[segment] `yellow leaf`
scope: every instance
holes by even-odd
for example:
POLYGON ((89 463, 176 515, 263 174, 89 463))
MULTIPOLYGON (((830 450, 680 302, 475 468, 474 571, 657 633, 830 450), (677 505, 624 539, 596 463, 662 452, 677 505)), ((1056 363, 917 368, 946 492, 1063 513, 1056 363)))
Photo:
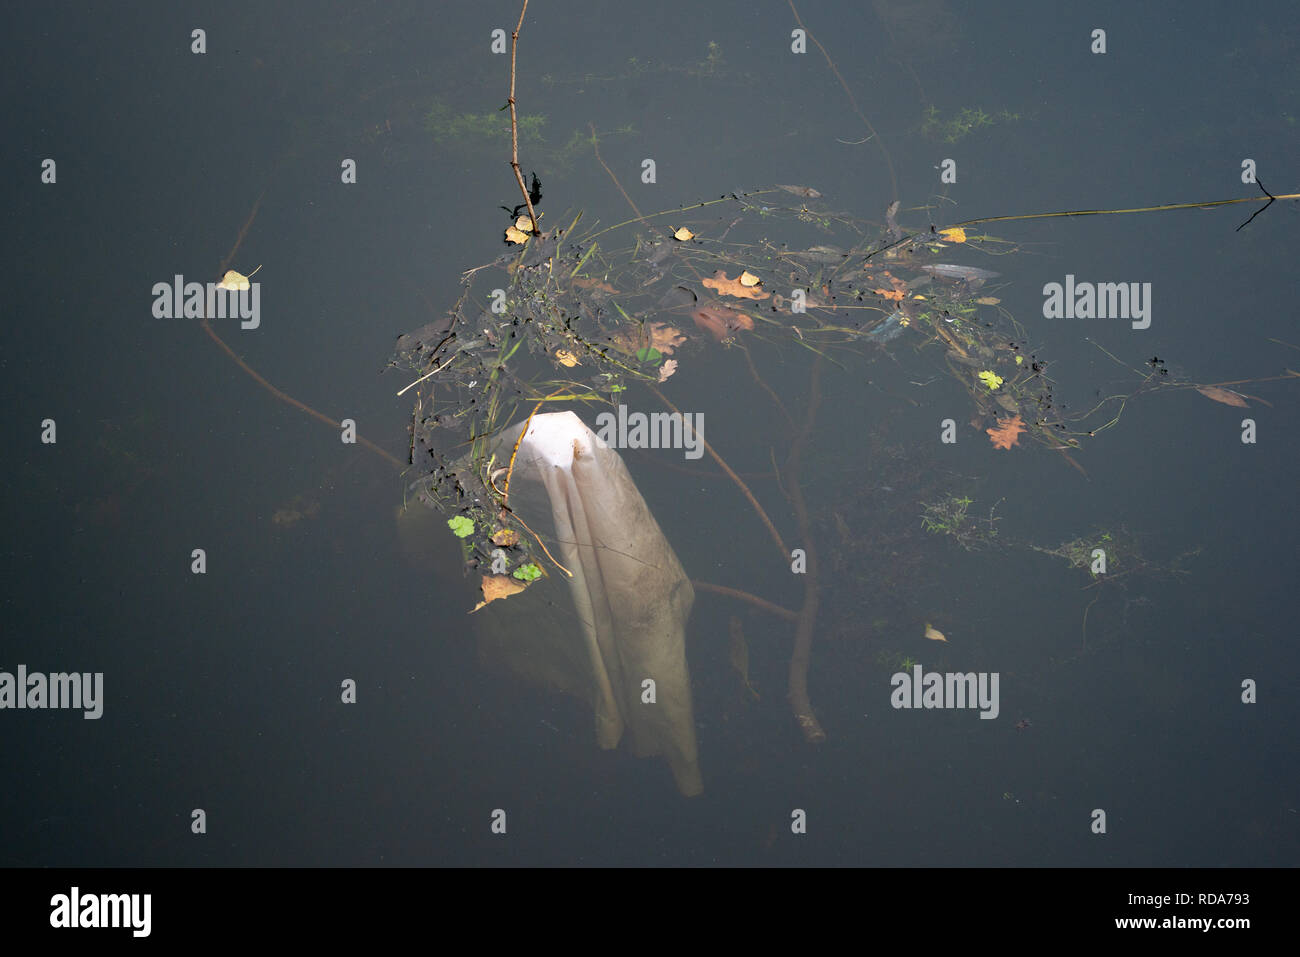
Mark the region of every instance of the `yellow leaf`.
POLYGON ((224 275, 222 280, 217 287, 224 290, 235 291, 241 291, 250 289, 250 282, 248 277, 233 270, 228 270, 224 275))
POLYGON ((573 367, 581 364, 573 353, 567 350, 562 349, 555 352, 555 357, 564 367, 573 367))
POLYGON ((964 228, 958 227, 940 230, 938 234, 941 238, 954 243, 964 243, 967 239, 964 228))
POLYGON ((512 547, 518 543, 519 539, 517 532, 511 529, 501 529, 492 536, 491 541, 496 545, 504 547, 512 547))
POLYGON ((741 284, 746 287, 753 287, 761 284, 761 279, 747 271, 743 271, 740 277, 741 284))
POLYGON ((507 241, 516 244, 522 244, 526 242, 529 237, 527 233, 511 225, 505 232, 505 237, 507 241))
POLYGON ((1000 298, 996 297, 987 296, 978 298, 975 300, 978 304, 989 305, 996 305, 1000 303, 1000 298))
POLYGON ((680 227, 674 234, 673 238, 679 241, 688 241, 694 238, 694 235, 690 230, 685 227, 680 227))
POLYGON ((524 233, 532 233, 532 222, 529 216, 522 215, 516 219, 515 228, 524 233))
POLYGON ((947 642, 947 640, 943 633, 936 629, 927 621, 925 625, 924 637, 931 640, 947 642))

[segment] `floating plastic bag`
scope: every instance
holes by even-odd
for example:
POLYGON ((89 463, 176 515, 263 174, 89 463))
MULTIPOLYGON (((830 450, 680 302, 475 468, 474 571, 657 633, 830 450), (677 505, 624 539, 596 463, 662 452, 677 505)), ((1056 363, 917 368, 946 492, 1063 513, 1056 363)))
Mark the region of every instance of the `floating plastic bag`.
MULTIPOLYGON (((693 587, 617 452, 606 445, 572 412, 535 415, 518 449, 509 486, 509 506, 542 539, 556 560, 572 573, 572 578, 548 564, 549 579, 505 600, 491 603, 476 615, 484 656, 501 661, 522 677, 581 697, 594 709, 597 742, 605 749, 617 747, 625 732, 637 756, 663 755, 668 760, 680 791, 687 796, 702 792, 683 630, 694 599, 693 587)), ((498 462, 508 461, 523 424, 501 434, 495 447, 498 462)))

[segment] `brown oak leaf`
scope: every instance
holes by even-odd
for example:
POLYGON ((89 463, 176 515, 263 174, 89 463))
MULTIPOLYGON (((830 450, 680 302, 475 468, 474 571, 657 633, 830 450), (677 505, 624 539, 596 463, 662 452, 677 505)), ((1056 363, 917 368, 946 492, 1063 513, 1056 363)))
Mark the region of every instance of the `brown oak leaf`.
POLYGON ((1014 445, 1018 445, 1018 437, 1026 428, 1019 414, 1003 419, 999 425, 985 430, 990 437, 995 448, 1008 450, 1014 445))
POLYGON ((726 275, 724 270, 717 270, 712 278, 703 279, 703 285, 724 295, 756 300, 761 300, 769 298, 769 293, 764 292, 756 285, 746 286, 740 278, 730 280, 726 275))

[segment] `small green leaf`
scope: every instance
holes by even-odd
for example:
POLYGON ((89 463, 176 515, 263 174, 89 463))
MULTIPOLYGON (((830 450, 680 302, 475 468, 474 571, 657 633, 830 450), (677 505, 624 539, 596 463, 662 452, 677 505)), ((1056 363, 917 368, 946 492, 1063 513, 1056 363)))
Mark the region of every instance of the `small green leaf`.
POLYGON ((641 363, 647 363, 658 364, 663 357, 661 353, 656 349, 652 347, 648 347, 637 350, 636 357, 641 363))
POLYGON ((541 570, 535 563, 529 563, 520 566, 513 571, 512 576, 517 579, 530 582, 535 580, 541 576, 541 570))
POLYGON ((449 527, 456 536, 463 539, 473 534, 475 529, 474 521, 464 516, 455 516, 447 521, 449 527))

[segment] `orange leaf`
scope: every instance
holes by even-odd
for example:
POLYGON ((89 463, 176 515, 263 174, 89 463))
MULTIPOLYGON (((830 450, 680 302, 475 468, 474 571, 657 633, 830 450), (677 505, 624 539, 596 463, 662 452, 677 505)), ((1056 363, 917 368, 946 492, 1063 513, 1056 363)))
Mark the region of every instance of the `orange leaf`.
POLYGON ((769 298, 769 294, 761 291, 757 288, 744 285, 741 279, 729 279, 726 275, 724 270, 717 270, 713 277, 704 279, 703 284, 708 288, 713 289, 722 294, 742 298, 758 300, 769 298))
POLYGON ((481 586, 484 600, 476 605, 472 611, 476 611, 492 601, 505 598, 522 591, 526 587, 524 583, 506 575, 483 575, 481 586))
POLYGON ((1249 408, 1248 403, 1237 393, 1214 386, 1197 387, 1198 392, 1210 399, 1233 407, 1249 408))
POLYGON ((990 437, 995 448, 1009 450, 1013 445, 1017 445, 1019 435, 1026 430, 1020 415, 1016 415, 1002 420, 1000 425, 985 430, 990 437))

